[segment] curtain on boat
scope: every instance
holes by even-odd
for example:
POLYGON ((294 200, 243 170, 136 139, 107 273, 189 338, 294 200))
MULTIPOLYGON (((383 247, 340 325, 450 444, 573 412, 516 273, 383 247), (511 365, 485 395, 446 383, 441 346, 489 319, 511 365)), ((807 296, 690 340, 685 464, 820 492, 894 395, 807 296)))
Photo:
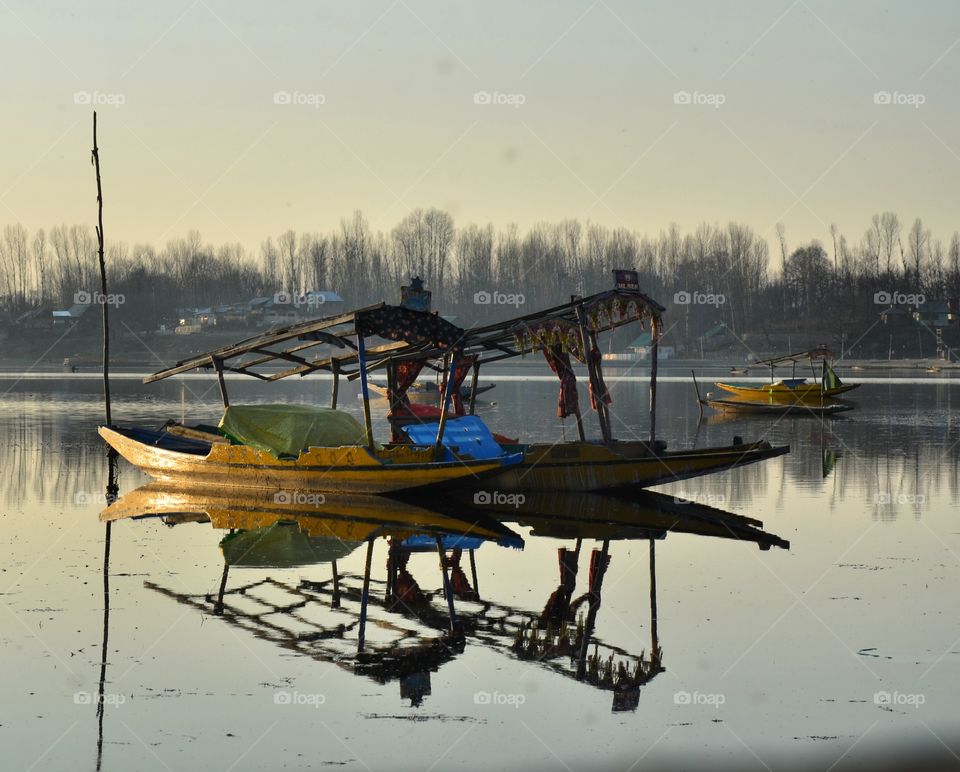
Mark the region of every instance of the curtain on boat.
POLYGON ((593 410, 598 410, 598 400, 602 400, 603 404, 612 404, 612 399, 603 379, 601 364, 602 360, 602 354, 595 345, 590 351, 590 356, 594 365, 595 376, 597 383, 596 393, 592 382, 590 385, 590 394, 591 406, 593 410))
POLYGON ((564 351, 556 344, 553 348, 543 347, 543 352, 547 362, 551 369, 560 378, 560 389, 558 399, 558 409, 557 416, 561 418, 577 414, 579 409, 576 378, 572 369, 569 354, 564 351))

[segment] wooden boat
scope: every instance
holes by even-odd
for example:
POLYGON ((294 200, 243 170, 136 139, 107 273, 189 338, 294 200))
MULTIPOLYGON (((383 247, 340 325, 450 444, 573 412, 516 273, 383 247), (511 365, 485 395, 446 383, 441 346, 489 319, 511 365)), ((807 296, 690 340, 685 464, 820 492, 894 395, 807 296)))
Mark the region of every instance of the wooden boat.
POLYGON ((292 459, 279 458, 265 450, 251 446, 188 439, 160 431, 112 426, 99 428, 100 436, 124 458, 158 480, 238 489, 365 493, 375 494, 446 484, 466 478, 483 478, 501 469, 504 464, 517 464, 521 459, 521 454, 508 454, 492 459, 478 459, 459 457, 438 461, 434 448, 402 446, 368 448, 363 446, 309 447, 292 459))
POLYGON ((833 355, 827 348, 820 348, 760 361, 755 364, 770 367, 771 382, 766 384, 732 384, 717 382, 715 386, 740 398, 767 401, 794 402, 798 400, 809 400, 815 398, 834 397, 857 388, 861 384, 843 384, 830 366, 828 360, 833 355), (819 380, 810 383, 806 378, 796 378, 796 367, 797 363, 808 359, 815 379, 817 374, 813 366, 815 360, 822 360, 822 369, 819 380), (776 366, 790 363, 793 368, 793 378, 774 381, 774 370, 776 366))
MULTIPOLYGON (((563 443, 540 443, 505 447, 506 451, 515 450, 522 452, 523 459, 519 464, 493 473, 481 480, 463 480, 464 486, 473 491, 564 491, 568 492, 605 491, 630 488, 641 488, 691 478, 744 466, 788 453, 789 446, 773 447, 766 441, 721 447, 682 451, 667 451, 662 443, 612 441, 608 444, 575 441, 563 443)), ((435 430, 433 425, 403 427, 417 443, 419 438, 418 429, 430 436, 435 430)))
POLYGON ((766 402, 744 398, 738 399, 715 399, 709 398, 700 399, 700 404, 719 411, 773 415, 781 415, 789 413, 796 415, 825 416, 833 415, 853 409, 852 405, 839 402, 830 402, 806 400, 781 401, 772 398, 766 402))
MULTIPOLYGON (((337 478, 337 489, 382 492, 456 482, 473 490, 490 484, 512 490, 605 490, 653 485, 734 468, 788 452, 789 447, 773 448, 767 443, 741 444, 703 450, 670 451, 655 437, 657 352, 664 308, 639 290, 636 271, 616 271, 615 288, 492 325, 463 330, 435 315, 382 304, 339 316, 305 322, 188 359, 144 379, 148 383, 202 367, 215 369, 227 405, 223 371, 241 373, 269 381, 327 370, 334 375, 331 405, 336 406, 339 375, 360 379, 367 439, 365 456, 354 448, 349 455, 323 455, 321 464, 334 461, 334 469, 313 469, 314 484, 330 485, 330 478, 337 478), (579 442, 512 445, 497 449, 497 458, 475 459, 458 475, 453 465, 427 464, 429 449, 439 454, 442 448, 462 459, 458 444, 446 442, 446 427, 453 416, 473 417, 481 365, 541 351, 560 378, 564 415, 575 415, 579 442), (613 439, 608 405, 610 397, 602 378, 597 334, 633 323, 652 327, 650 442, 623 442, 613 439), (394 444, 380 449, 373 446, 369 372, 385 368, 391 389, 390 418, 405 400, 406 384, 427 364, 439 361, 444 384, 438 419, 394 427, 394 444), (600 424, 602 443, 586 441, 570 355, 587 364, 592 395, 603 395, 592 402, 600 424), (469 405, 453 404, 466 375, 472 371, 469 405), (372 334, 395 342, 366 349, 365 339, 372 334), (418 446, 419 455, 402 456, 401 444, 418 446), (310 359, 308 349, 324 343, 323 355, 310 359), (398 453, 396 457, 379 462, 378 453, 398 453), (343 351, 329 356, 331 340, 343 351), (278 363, 289 365, 284 370, 265 369, 278 363), (516 474, 497 474, 517 464, 516 474), (528 463, 516 458, 516 453, 531 455, 528 463)), ((247 451, 231 446, 209 451, 213 461, 240 456, 233 469, 220 467, 214 472, 220 484, 243 484, 246 477, 260 485, 275 484, 276 464, 272 459, 262 464, 247 451)), ((207 465, 193 460, 184 476, 202 476, 207 465)), ((152 464, 153 472, 168 473, 169 466, 152 464)), ((317 458, 301 456, 300 463, 310 467, 317 458)), ((297 478, 296 463, 289 463, 291 476, 297 478)), ((505 442, 504 436, 489 438, 505 442)))

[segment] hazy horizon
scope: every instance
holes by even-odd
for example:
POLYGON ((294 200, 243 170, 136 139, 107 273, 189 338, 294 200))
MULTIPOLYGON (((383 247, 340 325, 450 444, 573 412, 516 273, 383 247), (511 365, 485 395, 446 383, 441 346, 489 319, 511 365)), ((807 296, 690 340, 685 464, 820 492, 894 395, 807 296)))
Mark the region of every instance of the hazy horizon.
POLYGON ((5 79, 6 141, 0 151, 0 224, 19 222, 28 228, 95 221, 95 188, 89 160, 92 106, 98 107, 107 239, 156 245, 198 229, 207 243, 239 242, 251 250, 283 230, 324 231, 360 208, 374 229, 388 230, 415 207, 449 210, 457 223, 529 226, 573 218, 655 235, 675 221, 687 232, 700 223, 746 222, 776 248, 775 223, 783 221, 791 247, 815 239, 828 244, 830 222, 857 243, 874 213, 891 209, 907 227, 917 215, 945 243, 959 226, 949 183, 960 165, 960 140, 955 140, 959 106, 950 89, 960 68, 960 7, 944 2, 876 8, 874 3, 750 2, 727 8, 704 3, 664 4, 642 9, 614 1, 465 5, 396 1, 347 6, 292 3, 282 8, 201 0, 138 8, 108 2, 31 4, 9 0, 0 5, 0 60, 13 77, 5 79))

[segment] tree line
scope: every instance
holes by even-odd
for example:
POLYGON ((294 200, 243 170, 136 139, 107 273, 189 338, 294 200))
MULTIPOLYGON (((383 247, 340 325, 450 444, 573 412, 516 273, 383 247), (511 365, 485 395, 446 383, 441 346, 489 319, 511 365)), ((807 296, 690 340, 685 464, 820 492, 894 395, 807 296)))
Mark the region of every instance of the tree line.
MULTIPOLYGON (((419 275, 434 294, 434 309, 457 316, 463 325, 506 318, 610 287, 613 268, 636 268, 645 291, 666 306, 675 338, 689 342, 721 323, 736 333, 790 329, 805 325, 864 327, 874 322, 882 309, 875 300, 899 293, 929 300, 960 297, 960 236, 955 232, 945 246, 918 218, 907 228, 892 211, 875 215, 859 238, 850 238, 831 224, 825 242, 815 240, 790 246, 784 226, 775 228, 773 255, 766 238, 743 223, 703 224, 685 233, 675 223, 655 235, 574 220, 538 224, 528 229, 471 224, 456 226, 450 213, 436 209, 417 209, 388 231, 374 230, 359 210, 328 232, 285 233, 265 239, 255 251, 238 244, 209 245, 195 230, 162 246, 107 242, 109 292, 125 295, 128 302, 117 312, 129 326, 146 331, 175 318, 179 308, 227 304, 284 291, 295 293, 317 288, 336 291, 350 308, 382 300, 397 302, 400 285, 419 275)), ((8 320, 34 307, 68 308, 77 293, 96 288, 96 240, 89 226, 63 225, 31 232, 18 223, 4 227, 0 241, 0 306, 8 320)))

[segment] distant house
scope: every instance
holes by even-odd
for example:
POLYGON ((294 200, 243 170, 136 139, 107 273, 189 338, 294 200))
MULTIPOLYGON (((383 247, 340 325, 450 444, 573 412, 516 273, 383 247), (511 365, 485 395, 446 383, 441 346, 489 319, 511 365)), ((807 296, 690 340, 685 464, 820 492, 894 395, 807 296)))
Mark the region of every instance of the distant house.
POLYGON ((931 300, 920 305, 912 312, 912 318, 916 321, 931 327, 945 327, 953 323, 955 316, 951 307, 951 303, 945 300, 931 300))
MULTIPOLYGON (((605 361, 643 361, 650 357, 652 350, 652 332, 645 332, 640 335, 629 344, 624 352, 618 353, 609 353, 602 356, 605 361)), ((675 355, 675 348, 661 343, 658 347, 658 359, 669 359, 675 355)))
POLYGON ((92 307, 92 304, 74 304, 70 308, 63 310, 56 310, 52 311, 52 319, 54 327, 64 327, 73 326, 77 324, 85 317, 92 307))

